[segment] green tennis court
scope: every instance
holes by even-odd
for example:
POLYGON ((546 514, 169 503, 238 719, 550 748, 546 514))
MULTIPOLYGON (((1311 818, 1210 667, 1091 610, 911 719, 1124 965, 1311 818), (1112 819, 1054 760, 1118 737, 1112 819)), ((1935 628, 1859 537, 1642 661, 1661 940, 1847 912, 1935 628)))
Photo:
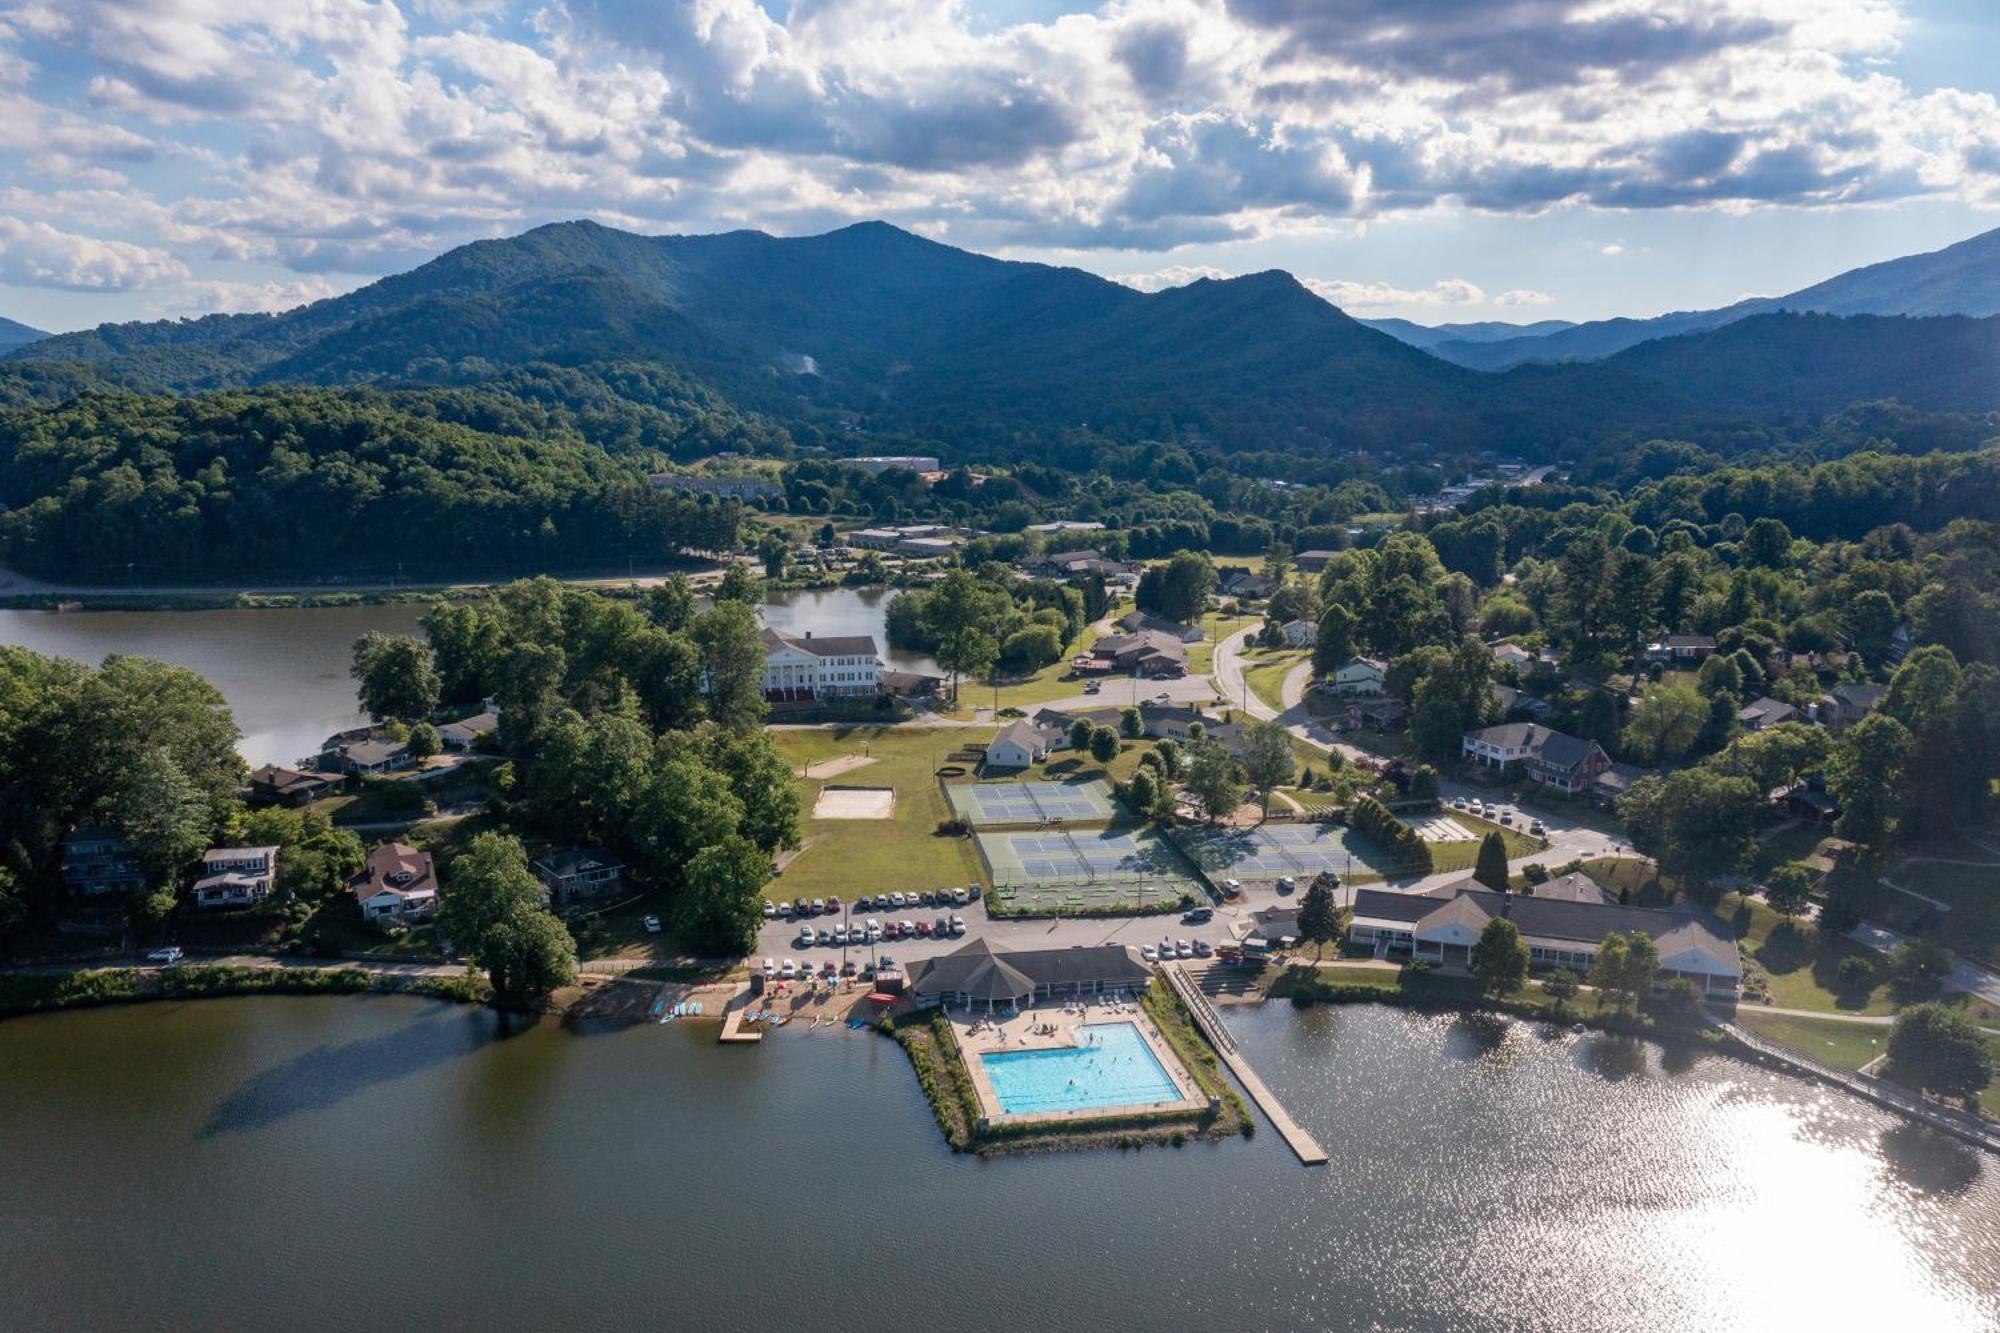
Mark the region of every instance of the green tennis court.
POLYGON ((1173 847, 1151 830, 1088 829, 1063 832, 978 832, 974 837, 996 885, 1063 883, 1126 883, 1160 879, 1189 880, 1191 868, 1173 847))
POLYGON ((1110 785, 1101 779, 1073 783, 1038 781, 965 783, 946 786, 946 795, 956 815, 977 827, 1036 825, 1055 820, 1086 823, 1108 823, 1116 813, 1110 785))

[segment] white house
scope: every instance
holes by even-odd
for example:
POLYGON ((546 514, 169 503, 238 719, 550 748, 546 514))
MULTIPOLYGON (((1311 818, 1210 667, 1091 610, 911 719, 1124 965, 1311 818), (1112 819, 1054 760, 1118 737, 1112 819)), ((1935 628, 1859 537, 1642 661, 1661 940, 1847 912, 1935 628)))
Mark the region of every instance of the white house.
POLYGON ((872 635, 815 637, 810 631, 799 637, 767 628, 760 633, 765 652, 764 693, 768 702, 810 702, 843 698, 871 698, 879 692, 883 668, 872 635))
POLYGON ((1538 968, 1566 967, 1587 974, 1607 934, 1640 932, 1654 939, 1660 955, 1659 982, 1687 978, 1709 995, 1735 995, 1741 984, 1741 965, 1737 946, 1706 918, 1680 910, 1642 908, 1591 900, 1587 894, 1498 894, 1482 888, 1466 889, 1450 885, 1421 895, 1364 889, 1355 891, 1349 940, 1373 948, 1378 956, 1396 953, 1450 966, 1463 967, 1486 925, 1499 916, 1512 920, 1529 947, 1531 966, 1538 968))
POLYGON ((1339 697, 1351 697, 1379 695, 1383 693, 1387 664, 1379 659, 1355 656, 1336 668, 1332 680, 1333 692, 1339 697))
POLYGON ((405 924, 434 917, 438 902, 438 884, 432 855, 403 843, 393 842, 376 847, 368 854, 363 870, 349 881, 364 920, 388 924, 405 924))
POLYGON ((199 908, 216 908, 246 906, 268 897, 275 880, 278 846, 211 849, 203 854, 201 875, 193 886, 194 905, 199 908))
POLYGON ((438 727, 440 742, 448 750, 468 751, 474 748, 481 739, 496 732, 499 721, 497 712, 489 709, 438 727))
POLYGON ((991 768, 1022 769, 1047 758, 1053 750, 1066 742, 1066 737, 1058 727, 1037 725, 1035 721, 1025 718, 1014 721, 1000 731, 986 749, 984 766, 991 768))
POLYGON ((1296 649, 1310 647, 1316 643, 1317 633, 1317 626, 1315 622, 1302 618, 1289 621, 1280 627, 1280 633, 1287 647, 1296 649))

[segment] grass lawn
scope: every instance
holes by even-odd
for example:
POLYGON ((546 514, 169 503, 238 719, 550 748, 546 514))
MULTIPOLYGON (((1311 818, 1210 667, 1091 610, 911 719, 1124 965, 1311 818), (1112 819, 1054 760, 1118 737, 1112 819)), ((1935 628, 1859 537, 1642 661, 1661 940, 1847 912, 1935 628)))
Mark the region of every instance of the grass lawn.
POLYGON ((1903 887, 1950 904, 1951 909, 1938 929, 1938 937, 1949 947, 1991 965, 2000 965, 2000 867, 1905 861, 1888 872, 1886 878, 1903 887))
POLYGON ((1783 918, 1763 904, 1728 894, 1718 903, 1718 915, 1739 925, 1741 951, 1765 973, 1775 1005, 1818 1012, 1887 1015, 1899 1008, 1897 998, 1882 976, 1881 958, 1872 951, 1841 936, 1827 936, 1809 927, 1785 924, 1783 918), (1871 985, 1841 988, 1835 973, 1843 958, 1859 955, 1876 969, 1871 985))
POLYGON ((970 838, 938 835, 937 826, 951 814, 933 775, 963 743, 989 741, 992 734, 981 730, 855 726, 781 731, 772 733, 777 749, 796 771, 806 763, 866 752, 875 762, 828 780, 845 785, 890 786, 897 792, 894 812, 888 820, 814 820, 810 816, 822 779, 798 779, 805 813, 801 828, 806 845, 768 888, 772 898, 841 896, 963 885, 984 879, 970 838))
POLYGON ((1773 868, 1788 861, 1803 860, 1815 853, 1821 843, 1827 840, 1829 834, 1823 826, 1807 823, 1802 823, 1757 842, 1753 855, 1751 873, 1760 877, 1769 873, 1773 868))
POLYGON ((1385 758, 1401 757, 1407 755, 1411 748, 1407 733, 1385 733, 1364 728, 1358 728, 1341 734, 1341 740, 1366 752, 1385 758))
POLYGON ((1510 860, 1535 854, 1544 849, 1541 841, 1519 831, 1474 818, 1461 812, 1446 810, 1446 815, 1452 821, 1475 835, 1473 840, 1447 843, 1430 843, 1433 861, 1436 871, 1471 870, 1476 863, 1480 842, 1488 831, 1500 831, 1510 860))
POLYGON ((1283 649, 1272 651, 1260 650, 1246 656, 1244 677, 1252 693, 1269 707, 1280 710, 1284 708, 1282 697, 1282 683, 1299 662, 1310 659, 1310 650, 1283 649))
POLYGON ((1761 1013, 1750 1005, 1738 1010, 1737 1020, 1753 1033, 1830 1065, 1847 1070, 1858 1070, 1885 1052, 1891 1029, 1887 1026, 1761 1013))

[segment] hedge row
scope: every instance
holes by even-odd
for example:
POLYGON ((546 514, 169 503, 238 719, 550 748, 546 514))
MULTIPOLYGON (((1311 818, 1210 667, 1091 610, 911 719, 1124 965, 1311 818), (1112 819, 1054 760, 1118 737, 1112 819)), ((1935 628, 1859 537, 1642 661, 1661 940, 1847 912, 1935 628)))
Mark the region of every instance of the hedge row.
POLYGON ((1376 797, 1364 794, 1357 797, 1348 814, 1350 826, 1391 853, 1398 866, 1407 865, 1411 874, 1428 875, 1433 869, 1432 846, 1407 825, 1376 797))

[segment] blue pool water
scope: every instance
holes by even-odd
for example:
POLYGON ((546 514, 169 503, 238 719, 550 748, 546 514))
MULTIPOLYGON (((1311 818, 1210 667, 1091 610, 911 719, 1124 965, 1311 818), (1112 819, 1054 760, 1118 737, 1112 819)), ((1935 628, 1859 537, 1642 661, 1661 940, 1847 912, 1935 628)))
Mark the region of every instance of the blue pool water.
POLYGON ((1180 1100, 1180 1091, 1133 1023, 1088 1024, 1078 1028, 1079 1047, 985 1054, 980 1057, 1004 1113, 1013 1115, 1137 1105, 1180 1100))

